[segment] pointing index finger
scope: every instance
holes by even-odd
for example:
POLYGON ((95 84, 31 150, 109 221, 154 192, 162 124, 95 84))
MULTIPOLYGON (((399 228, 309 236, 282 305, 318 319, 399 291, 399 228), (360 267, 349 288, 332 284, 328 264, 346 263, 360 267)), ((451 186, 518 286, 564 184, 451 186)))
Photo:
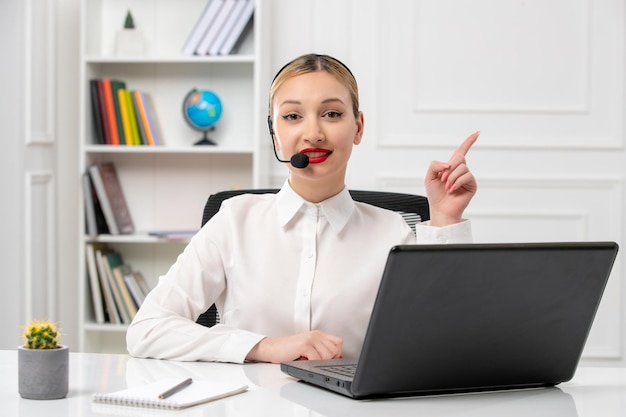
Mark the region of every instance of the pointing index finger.
POLYGON ((469 150, 476 141, 480 134, 480 131, 476 131, 476 132, 467 137, 461 144, 457 149, 454 154, 457 155, 465 156, 468 152, 469 150))

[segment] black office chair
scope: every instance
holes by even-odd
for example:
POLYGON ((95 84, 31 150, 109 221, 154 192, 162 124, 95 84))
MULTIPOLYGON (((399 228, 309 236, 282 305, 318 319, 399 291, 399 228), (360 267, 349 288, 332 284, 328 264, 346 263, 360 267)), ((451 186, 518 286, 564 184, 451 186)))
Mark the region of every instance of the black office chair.
MULTIPOLYGON (((402 216, 409 226, 415 230, 415 225, 420 222, 430 220, 429 204, 426 197, 412 194, 374 191, 348 190, 355 201, 364 202, 376 206, 397 212, 402 216)), ((279 189, 245 189, 241 190, 233 190, 223 191, 210 195, 204 207, 202 218, 202 226, 219 211, 223 201, 234 196, 242 194, 260 194, 277 193, 279 189)), ((214 304, 208 310, 199 316, 196 322, 207 327, 211 327, 219 322, 219 315, 214 304)))

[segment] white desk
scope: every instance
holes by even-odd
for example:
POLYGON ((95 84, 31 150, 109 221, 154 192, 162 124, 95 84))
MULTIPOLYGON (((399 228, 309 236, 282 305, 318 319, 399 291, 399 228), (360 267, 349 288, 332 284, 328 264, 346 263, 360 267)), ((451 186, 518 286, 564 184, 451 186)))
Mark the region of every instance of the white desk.
POLYGON ((209 363, 187 363, 137 359, 122 355, 72 353, 70 357, 70 389, 67 399, 47 401, 26 400, 19 397, 17 385, 17 351, 0 351, 0 409, 3 416, 31 417, 41 415, 51 417, 120 415, 133 416, 173 415, 180 416, 270 416, 274 417, 291 416, 395 416, 474 416, 487 417, 494 416, 573 417, 602 416, 626 416, 626 368, 580 368, 572 381, 561 384, 556 388, 449 396, 422 397, 385 400, 356 401, 298 382, 281 373, 278 365, 264 364, 248 364, 244 365, 209 363), (248 392, 214 402, 190 408, 181 412, 169 412, 130 407, 92 405, 90 396, 95 392, 108 392, 170 376, 208 379, 244 381, 251 387, 248 392))

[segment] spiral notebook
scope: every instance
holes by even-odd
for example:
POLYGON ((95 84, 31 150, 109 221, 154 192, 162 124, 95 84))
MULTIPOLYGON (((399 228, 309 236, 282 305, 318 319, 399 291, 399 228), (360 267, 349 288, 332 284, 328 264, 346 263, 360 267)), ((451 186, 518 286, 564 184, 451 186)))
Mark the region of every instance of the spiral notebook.
POLYGON ((97 403, 124 406, 130 406, 163 409, 181 409, 242 393, 248 389, 248 385, 218 381, 196 380, 184 389, 165 399, 159 399, 159 395, 181 382, 181 379, 164 379, 144 385, 109 393, 97 393, 93 395, 92 402, 97 403))

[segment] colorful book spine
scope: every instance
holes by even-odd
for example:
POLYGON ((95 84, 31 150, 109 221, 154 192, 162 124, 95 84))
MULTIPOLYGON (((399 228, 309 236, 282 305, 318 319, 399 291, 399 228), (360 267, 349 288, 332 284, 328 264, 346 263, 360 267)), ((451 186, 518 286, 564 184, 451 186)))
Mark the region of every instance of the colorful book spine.
POLYGON ((124 145, 127 141, 122 118, 121 103, 120 103, 118 91, 127 87, 124 81, 112 79, 111 82, 111 89, 112 91, 115 116, 118 128, 119 144, 124 145))
POLYGON ((142 143, 139 132, 138 126, 138 122, 133 101, 131 97, 131 92, 125 89, 125 97, 127 109, 129 114, 130 128, 132 139, 132 143, 136 145, 141 145, 142 143))
POLYGON ((148 122, 152 136, 154 145, 161 145, 163 144, 160 126, 158 120, 156 111, 152 97, 149 93, 142 93, 141 94, 148 122))
POLYGON ((91 79, 90 84, 91 104, 94 122, 95 142, 100 144, 119 145, 163 145, 162 135, 154 103, 150 94, 145 92, 127 89, 125 81, 109 79, 91 79))
POLYGON ((102 123, 102 127, 104 139, 104 144, 112 144, 112 140, 110 132, 110 125, 108 117, 106 102, 104 89, 104 85, 102 80, 97 80, 98 95, 99 103, 99 110, 101 115, 102 123))
POLYGON ((144 145, 148 145, 149 143, 142 118, 140 106, 140 101, 139 103, 140 98, 136 91, 131 91, 130 95, 135 113, 138 131, 139 131, 140 143, 144 145))
POLYGON ((102 82, 105 101, 105 105, 110 135, 111 139, 110 144, 115 145, 120 145, 119 130, 116 115, 112 87, 110 79, 103 79, 102 82))
POLYGON ((122 124, 123 129, 122 130, 125 138, 123 143, 127 145, 133 145, 134 143, 132 139, 131 125, 130 116, 130 112, 128 106, 125 89, 117 89, 118 100, 122 124))
POLYGON ((138 91, 133 92, 139 109, 140 117, 141 122, 143 125, 147 140, 147 144, 154 147, 155 143, 154 140, 148 119, 144 97, 144 94, 138 91))

